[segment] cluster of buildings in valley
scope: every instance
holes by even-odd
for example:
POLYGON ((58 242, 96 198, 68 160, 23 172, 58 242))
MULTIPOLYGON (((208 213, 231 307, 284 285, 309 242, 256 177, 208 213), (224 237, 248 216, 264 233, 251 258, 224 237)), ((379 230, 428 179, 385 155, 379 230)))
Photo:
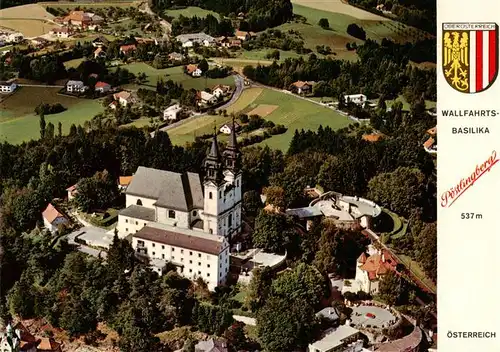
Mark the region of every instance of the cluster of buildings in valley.
POLYGON ((221 37, 213 37, 203 32, 198 33, 182 34, 175 37, 181 43, 183 48, 191 48, 196 45, 208 47, 235 48, 241 47, 243 41, 244 42, 257 35, 253 32, 251 32, 236 30, 233 37, 219 36, 221 37))
POLYGON ((22 33, 13 31, 6 29, 1 29, 0 32, 0 47, 11 44, 15 44, 20 42, 24 40, 24 36, 22 33))

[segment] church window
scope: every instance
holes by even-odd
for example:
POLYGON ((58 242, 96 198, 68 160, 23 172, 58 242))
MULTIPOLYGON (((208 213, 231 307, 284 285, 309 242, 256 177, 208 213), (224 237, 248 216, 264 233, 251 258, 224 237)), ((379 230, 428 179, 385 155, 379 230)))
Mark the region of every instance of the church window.
POLYGON ((155 243, 152 243, 152 247, 155 247, 155 243))
POLYGON ((219 199, 223 198, 222 197, 222 191, 219 191, 219 199))
POLYGON ((210 268, 210 264, 207 264, 207 268, 210 268))
POLYGON ((201 262, 198 262, 198 265, 201 266, 201 262))
POLYGON ((209 192, 209 199, 212 199, 213 198, 212 193, 213 192, 209 192))
POLYGON ((166 246, 162 245, 162 249, 165 249, 165 247, 166 246))
POLYGON ((213 229, 209 229, 209 233, 212 234, 213 234, 213 229))
POLYGON ((198 275, 201 275, 201 271, 198 271, 198 275))
POLYGON ((128 219, 125 219, 125 222, 128 223, 128 219))
POLYGON ((236 185, 237 183, 237 187, 239 187, 239 180, 237 180, 236 185))
POLYGON ((136 225, 138 225, 138 221, 136 221, 136 225))
POLYGON ((162 259, 165 259, 165 254, 162 254, 162 259))
POLYGON ((207 273, 207 277, 210 277, 210 273, 207 273))
POLYGON ((168 217, 171 218, 175 218, 175 211, 173 210, 169 210, 168 217))
POLYGON ((182 248, 180 252, 181 252, 182 255, 184 253, 182 248))
POLYGON ((232 225, 232 214, 229 214, 228 221, 228 226, 231 227, 232 225))
POLYGON ((191 251, 190 250, 189 255, 192 255, 194 253, 191 251))
POLYGON ((152 252, 153 257, 155 254, 155 252, 152 252))
POLYGON ((128 232, 128 228, 126 228, 126 232, 128 232))
POLYGON ((175 248, 173 246, 171 250, 172 250, 173 253, 175 250, 175 248))
POLYGON ((191 261, 190 259, 189 264, 192 264, 192 260, 191 261))
POLYGON ((192 269, 189 269, 189 272, 192 273, 192 269))
POLYGON ((193 210, 192 215, 196 217, 197 216, 197 212, 195 210, 194 212, 193 210))
POLYGON ((142 202, 139 198, 136 203, 136 205, 138 205, 142 206, 142 202))
POLYGON ((201 254, 198 254, 199 258, 201 258, 201 254))

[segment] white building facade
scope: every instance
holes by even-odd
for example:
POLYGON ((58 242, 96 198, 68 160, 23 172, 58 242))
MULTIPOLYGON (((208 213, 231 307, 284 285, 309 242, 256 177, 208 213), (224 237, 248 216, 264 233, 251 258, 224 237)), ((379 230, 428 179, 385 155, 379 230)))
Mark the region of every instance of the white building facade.
POLYGON ((16 90, 17 86, 15 80, 10 80, 8 81, 1 81, 0 84, 0 92, 3 93, 10 93, 16 90))
POLYGON ((199 174, 191 173, 178 173, 142 167, 138 168, 126 191, 126 208, 120 212, 117 227, 118 235, 123 238, 132 233, 134 247, 138 253, 149 258, 170 261, 176 265, 185 267, 180 272, 187 277, 193 278, 201 276, 212 288, 224 282, 229 266, 229 244, 232 237, 241 231, 241 209, 242 197, 241 156, 236 143, 236 135, 232 133, 226 150, 220 153, 216 136, 214 135, 211 148, 204 162, 205 174, 203 180, 199 174), (192 252, 204 261, 195 261, 186 257, 172 258, 172 252, 192 252), (170 245, 170 252, 156 250, 152 248, 162 248, 170 245), (195 248, 193 243, 200 243, 204 246, 195 248))

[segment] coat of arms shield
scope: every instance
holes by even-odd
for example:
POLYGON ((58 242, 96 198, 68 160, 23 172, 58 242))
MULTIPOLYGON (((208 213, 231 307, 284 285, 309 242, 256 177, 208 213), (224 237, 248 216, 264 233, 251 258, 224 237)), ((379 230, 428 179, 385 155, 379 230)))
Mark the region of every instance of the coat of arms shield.
POLYGON ((498 71, 498 44, 499 46, 498 36, 499 32, 497 23, 444 23, 443 28, 442 49, 443 47, 442 65, 445 78, 448 84, 457 91, 470 94, 483 92, 492 86, 496 79, 498 71))

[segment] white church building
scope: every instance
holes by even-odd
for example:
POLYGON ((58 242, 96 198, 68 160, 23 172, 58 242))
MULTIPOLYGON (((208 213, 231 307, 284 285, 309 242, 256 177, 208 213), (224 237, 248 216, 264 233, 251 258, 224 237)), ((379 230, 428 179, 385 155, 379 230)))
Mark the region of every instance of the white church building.
MULTIPOLYGON (((126 191, 126 208, 120 212, 117 227, 118 235, 123 238, 131 234, 133 248, 141 255, 148 257, 153 262, 169 261, 178 267, 178 272, 191 279, 201 277, 207 282, 210 289, 225 283, 229 267, 230 240, 232 236, 241 231, 241 206, 242 198, 241 157, 236 141, 236 134, 232 133, 226 149, 221 154, 215 134, 209 152, 204 161, 204 178, 194 172, 178 173, 143 167, 138 168, 126 191)), ((161 266, 156 266, 157 271, 162 274, 161 266)))

